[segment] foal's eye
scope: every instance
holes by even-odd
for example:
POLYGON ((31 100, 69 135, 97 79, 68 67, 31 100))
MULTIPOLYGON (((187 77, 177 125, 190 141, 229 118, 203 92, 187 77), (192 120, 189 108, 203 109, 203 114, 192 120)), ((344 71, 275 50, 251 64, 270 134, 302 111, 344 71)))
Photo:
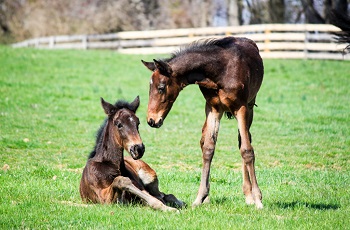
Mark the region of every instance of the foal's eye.
POLYGON ((116 123, 117 128, 120 129, 123 127, 123 124, 118 122, 119 123, 116 123))
POLYGON ((163 94, 165 91, 165 84, 159 84, 158 88, 158 92, 161 94, 163 94))

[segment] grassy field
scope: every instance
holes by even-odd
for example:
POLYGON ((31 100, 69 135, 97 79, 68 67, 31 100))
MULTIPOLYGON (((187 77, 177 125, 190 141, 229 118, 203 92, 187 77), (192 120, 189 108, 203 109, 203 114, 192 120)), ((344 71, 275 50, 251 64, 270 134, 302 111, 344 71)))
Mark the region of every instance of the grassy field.
POLYGON ((147 150, 143 158, 158 172, 161 191, 172 193, 190 205, 195 199, 200 180, 201 166, 201 155, 199 144, 204 116, 204 100, 196 86, 190 86, 181 93, 161 129, 151 129, 146 122, 146 113, 150 72, 141 64, 140 59, 151 60, 162 56, 139 56, 123 55, 108 51, 51 51, 0 47, 0 229, 317 229, 350 229, 350 89, 350 63, 345 61, 281 60, 265 60, 265 78, 258 96, 254 122, 251 130, 256 154, 256 166, 258 181, 263 194, 264 210, 256 210, 254 206, 245 205, 241 187, 240 156, 237 146, 237 125, 235 120, 222 119, 218 141, 211 174, 211 203, 194 209, 190 207, 182 210, 179 214, 156 211, 144 206, 96 205, 86 205, 82 203, 79 194, 80 177, 88 155, 94 144, 95 133, 104 119, 104 114, 99 101, 100 96, 111 102, 121 99, 132 100, 140 94, 141 105, 137 113, 141 121, 140 132, 147 150))

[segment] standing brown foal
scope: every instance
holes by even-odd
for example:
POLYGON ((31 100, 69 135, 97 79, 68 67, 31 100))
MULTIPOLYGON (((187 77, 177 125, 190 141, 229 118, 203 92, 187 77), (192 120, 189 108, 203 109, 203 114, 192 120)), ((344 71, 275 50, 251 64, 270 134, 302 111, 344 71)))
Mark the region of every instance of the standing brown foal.
POLYGON ((139 96, 131 104, 119 100, 115 105, 105 102, 101 97, 101 103, 104 110, 108 117, 98 132, 95 148, 91 153, 83 172, 80 185, 80 194, 83 201, 97 203, 128 203, 135 200, 141 200, 145 202, 153 208, 165 211, 177 211, 176 207, 182 207, 184 203, 171 194, 167 195, 159 191, 156 172, 147 164, 143 161, 138 159, 142 157, 145 149, 138 131, 139 120, 135 113, 139 105, 139 96), (123 157, 124 148, 132 157, 123 157), (164 204, 168 204, 174 207, 170 207, 164 204))
POLYGON ((253 110, 257 93, 262 83, 264 70, 258 48, 254 42, 246 38, 225 37, 221 39, 210 39, 194 43, 174 54, 171 58, 164 60, 154 60, 150 62, 142 61, 145 66, 153 72, 150 82, 150 86, 148 110, 148 122, 151 127, 159 128, 162 124, 181 90, 189 84, 198 84, 206 102, 205 110, 206 118, 202 131, 202 136, 200 141, 203 157, 203 165, 201 181, 197 197, 192 206, 196 206, 209 201, 209 181, 210 167, 214 153, 221 118, 225 111, 229 118, 233 116, 237 119, 239 132, 238 137, 243 164, 243 191, 245 195, 247 204, 255 204, 257 208, 262 208, 262 196, 257 182, 254 165, 255 157, 253 148, 251 144, 251 136, 249 129, 253 120, 253 110))

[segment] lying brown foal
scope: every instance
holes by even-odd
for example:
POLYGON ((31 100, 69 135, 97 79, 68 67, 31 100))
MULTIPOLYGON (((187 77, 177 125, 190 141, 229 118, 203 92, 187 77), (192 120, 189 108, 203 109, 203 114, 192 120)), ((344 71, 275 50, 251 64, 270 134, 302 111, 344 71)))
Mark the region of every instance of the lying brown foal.
POLYGON ((101 103, 105 112, 108 116, 98 133, 95 148, 91 153, 83 172, 80 185, 80 194, 83 201, 97 203, 129 203, 133 201, 143 201, 154 209, 159 209, 165 211, 175 211, 185 205, 184 203, 171 194, 167 195, 159 191, 156 172, 147 164, 143 161, 139 159, 143 156, 145 149, 138 130, 139 120, 135 113, 139 105, 139 96, 131 104, 123 101, 118 101, 115 105, 105 102, 101 97, 101 103), (124 148, 132 156, 124 158, 123 154, 124 148))

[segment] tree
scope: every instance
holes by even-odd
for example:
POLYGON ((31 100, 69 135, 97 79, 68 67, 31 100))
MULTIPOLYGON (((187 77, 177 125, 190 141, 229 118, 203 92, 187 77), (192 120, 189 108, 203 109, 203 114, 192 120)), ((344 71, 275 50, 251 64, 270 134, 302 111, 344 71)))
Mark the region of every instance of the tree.
POLYGON ((315 8, 314 4, 314 0, 301 0, 303 7, 303 11, 305 15, 305 22, 308 23, 317 24, 321 24, 325 23, 325 20, 315 8))
POLYGON ((267 6, 268 7, 269 23, 284 23, 285 21, 285 1, 283 0, 269 0, 267 6))
POLYGON ((330 11, 334 9, 343 14, 347 14, 349 0, 62 0, 58 1, 46 0, 0 0, 0 36, 11 35, 17 40, 45 36, 69 34, 85 34, 108 33, 120 31, 181 28, 216 26, 227 26, 247 24, 274 23, 330 23, 330 11))
POLYGON ((228 0, 228 25, 231 26, 236 26, 240 25, 242 20, 241 19, 242 1, 240 0, 228 0))
POLYGON ((346 0, 324 0, 324 14, 325 22, 327 23, 331 23, 332 17, 334 20, 334 14, 345 15, 349 14, 348 13, 348 1, 346 0))

